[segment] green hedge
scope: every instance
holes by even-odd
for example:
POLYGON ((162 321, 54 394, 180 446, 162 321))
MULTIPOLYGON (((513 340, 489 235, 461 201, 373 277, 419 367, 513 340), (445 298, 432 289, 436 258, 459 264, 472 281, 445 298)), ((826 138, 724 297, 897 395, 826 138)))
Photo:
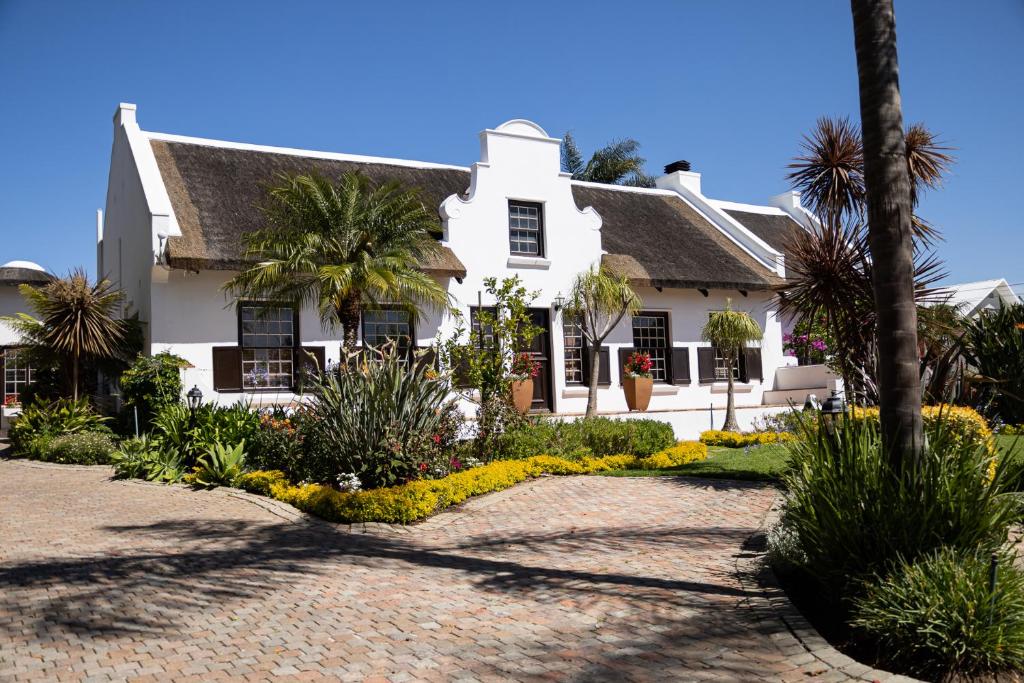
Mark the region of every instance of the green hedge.
POLYGON ((596 417, 566 422, 548 419, 542 419, 502 436, 499 440, 494 459, 519 459, 531 457, 542 453, 556 456, 575 457, 597 457, 626 453, 641 457, 650 456, 671 446, 676 442, 671 425, 664 422, 647 419, 624 420, 596 417))

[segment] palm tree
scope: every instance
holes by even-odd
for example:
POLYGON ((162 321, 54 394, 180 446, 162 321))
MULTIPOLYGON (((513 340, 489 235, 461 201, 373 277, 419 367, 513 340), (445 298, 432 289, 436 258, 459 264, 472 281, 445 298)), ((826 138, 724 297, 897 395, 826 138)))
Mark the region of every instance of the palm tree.
POLYGON ((319 175, 279 175, 280 184, 270 190, 266 209, 269 225, 246 235, 246 259, 255 262, 224 285, 224 290, 237 296, 262 298, 317 306, 322 322, 333 329, 339 323, 344 331, 344 346, 350 351, 357 346, 361 315, 365 306, 389 303, 404 305, 414 315, 421 305, 442 308, 450 303, 446 290, 418 266, 440 248, 431 232, 437 229, 437 217, 423 205, 417 190, 403 188, 397 181, 375 186, 361 173, 346 173, 337 184, 319 175))
POLYGON ((913 211, 915 198, 909 168, 900 97, 894 9, 892 0, 851 0, 859 82, 868 242, 873 265, 872 279, 877 316, 879 408, 883 446, 898 472, 913 471, 923 445, 914 273, 913 211))
POLYGON ((129 327, 128 322, 114 317, 116 308, 124 295, 105 278, 91 284, 84 270, 76 269, 64 278, 55 279, 42 286, 22 285, 18 289, 38 318, 23 313, 3 319, 21 334, 24 344, 34 350, 64 359, 71 369, 70 385, 73 399, 78 400, 80 384, 79 372, 82 362, 87 359, 103 360, 117 357, 127 337, 129 327))
POLYGON ((563 137, 561 152, 562 170, 572 174, 572 179, 599 183, 624 185, 642 187, 654 187, 654 179, 644 173, 643 168, 646 160, 638 155, 640 143, 630 138, 615 141, 594 152, 589 161, 584 162, 583 157, 570 132, 563 137))
POLYGON ((618 276, 604 267, 592 268, 576 276, 568 301, 563 312, 564 319, 574 320, 580 325, 582 333, 586 340, 590 374, 588 381, 588 401, 585 417, 593 417, 597 411, 597 389, 600 366, 599 348, 607 336, 627 314, 631 315, 641 308, 641 299, 630 286, 627 278, 618 276))
POLYGON ((702 331, 702 338, 710 343, 719 350, 726 362, 727 386, 727 407, 723 431, 739 431, 735 411, 733 374, 741 349, 749 342, 761 341, 763 333, 757 322, 748 313, 732 310, 731 300, 727 298, 725 310, 712 312, 702 331))

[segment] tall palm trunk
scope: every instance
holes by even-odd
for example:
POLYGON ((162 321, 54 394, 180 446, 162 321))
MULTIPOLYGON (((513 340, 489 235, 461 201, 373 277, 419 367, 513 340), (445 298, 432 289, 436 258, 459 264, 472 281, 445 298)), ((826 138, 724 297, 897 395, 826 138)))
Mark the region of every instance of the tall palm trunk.
POLYGON ((343 329, 343 346, 346 351, 351 352, 357 348, 359 341, 359 329, 361 321, 361 311, 362 307, 360 298, 353 296, 342 300, 337 307, 337 315, 343 329))
POLYGON ((739 431, 735 409, 733 369, 736 362, 736 358, 730 357, 727 363, 727 400, 726 415, 723 427, 723 431, 739 431))
POLYGON ((911 190, 907 165, 899 85, 893 0, 851 0, 859 81, 865 181, 868 216, 868 242, 873 263, 872 279, 877 317, 878 351, 878 387, 883 445, 898 472, 913 472, 923 443, 920 384, 918 372, 916 305, 914 299, 914 277, 911 190))
POLYGON ((72 394, 73 400, 77 401, 79 394, 79 357, 77 353, 72 353, 72 394))
POLYGON ((592 344, 587 344, 587 351, 589 358, 590 376, 588 386, 588 400, 585 415, 585 417, 594 417, 597 413, 597 391, 600 373, 600 356, 598 347, 592 344))

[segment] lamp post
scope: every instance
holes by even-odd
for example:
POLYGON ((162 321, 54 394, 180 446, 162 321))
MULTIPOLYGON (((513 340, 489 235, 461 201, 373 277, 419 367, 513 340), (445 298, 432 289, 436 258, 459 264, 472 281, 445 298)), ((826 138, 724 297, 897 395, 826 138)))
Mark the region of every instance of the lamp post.
MULTIPOLYGON (((196 424, 196 415, 198 410, 202 404, 203 394, 196 384, 188 391, 186 395, 189 412, 189 436, 191 440, 196 424)), ((188 454, 189 460, 193 457, 191 445, 189 443, 188 454)))
POLYGON ((826 428, 829 434, 835 435, 837 428, 837 422, 840 416, 845 415, 846 411, 846 403, 837 391, 833 390, 831 396, 823 402, 820 411, 826 428))

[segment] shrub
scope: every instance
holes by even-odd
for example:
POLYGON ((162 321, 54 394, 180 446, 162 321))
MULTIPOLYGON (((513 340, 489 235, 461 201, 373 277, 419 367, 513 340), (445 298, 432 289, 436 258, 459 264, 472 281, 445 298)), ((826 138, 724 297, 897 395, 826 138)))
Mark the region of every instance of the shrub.
POLYGON ((61 399, 50 401, 38 400, 24 407, 21 413, 9 430, 9 437, 14 454, 37 458, 38 444, 32 448, 28 446, 39 437, 53 437, 82 432, 110 432, 105 423, 109 420, 95 413, 85 398, 77 400, 61 399))
POLYGON ((126 406, 137 408, 140 428, 147 428, 153 416, 167 406, 180 402, 182 393, 181 368, 186 367, 188 363, 183 359, 166 351, 152 356, 140 356, 133 363, 120 377, 121 396, 126 406))
POLYGON ((1024 423, 1024 304, 1015 304, 996 311, 986 311, 973 320, 967 321, 963 339, 964 354, 969 363, 977 369, 985 394, 982 398, 983 403, 991 402, 992 408, 1002 421, 1009 423, 1024 423))
POLYGON ((182 456, 176 451, 162 448, 158 442, 145 435, 136 438, 123 441, 120 446, 110 457, 115 470, 115 476, 119 478, 140 478, 148 481, 177 482, 182 478, 184 465, 182 456))
POLYGON ((87 465, 108 464, 116 447, 110 434, 99 432, 77 432, 50 438, 46 446, 42 459, 55 463, 87 465))
POLYGON ((780 432, 770 431, 747 433, 717 430, 710 430, 700 433, 700 442, 710 446, 721 446, 735 448, 760 445, 791 442, 796 439, 795 435, 788 432, 780 432))
POLYGON ((1007 538, 1007 529, 1016 516, 1017 506, 1007 491, 1017 464, 1008 463, 992 473, 993 456, 987 448, 967 443, 945 420, 937 419, 926 424, 929 447, 925 450, 911 479, 903 479, 891 470, 889 459, 884 456, 877 422, 870 420, 842 421, 833 437, 822 427, 809 429, 804 439, 791 445, 791 468, 782 477, 788 492, 784 507, 784 522, 794 534, 807 561, 805 569, 835 596, 856 590, 856 582, 902 557, 911 562, 943 545, 965 550, 997 548, 1007 538))
POLYGON ((227 447, 220 443, 214 443, 208 447, 206 453, 199 457, 197 465, 192 473, 186 475, 182 479, 187 483, 202 487, 231 486, 235 484, 242 475, 245 462, 244 440, 233 447, 227 447))
MULTIPOLYGON (((952 441, 954 446, 965 445, 975 447, 984 446, 995 453, 992 432, 986 420, 976 411, 968 407, 947 405, 922 406, 922 417, 926 431, 932 432, 941 428, 945 433, 944 437, 952 441)), ((879 409, 875 407, 864 408, 854 407, 850 412, 850 419, 857 421, 866 420, 876 424, 879 422, 879 409)))
POLYGON ((571 457, 601 456, 626 453, 642 457, 649 456, 673 445, 676 441, 670 424, 649 419, 627 420, 617 420, 599 417, 593 417, 569 422, 540 419, 514 431, 504 434, 497 442, 497 457, 501 459, 515 459, 531 457, 542 453, 571 457))
POLYGON ((864 595, 855 602, 853 625, 881 646, 886 654, 912 672, 948 680, 954 676, 966 678, 1021 669, 1024 665, 1024 575, 1005 557, 999 564, 994 593, 990 585, 990 557, 988 553, 941 548, 910 562, 899 562, 884 579, 869 583, 864 595))
MULTIPOLYGON (((618 455, 572 460, 541 454, 527 459, 500 461, 469 469, 435 480, 417 480, 398 486, 359 491, 345 492, 321 484, 291 485, 282 471, 259 471, 242 475, 237 482, 238 486, 250 492, 267 495, 290 504, 301 510, 335 522, 370 522, 407 523, 422 519, 446 507, 460 503, 472 496, 505 489, 528 478, 546 474, 570 475, 640 467, 643 461, 631 455, 618 455)), ((706 447, 700 443, 683 442, 654 456, 679 464, 706 456, 706 447)))
POLYGON ((193 418, 187 406, 179 401, 164 406, 153 419, 153 438, 160 443, 160 449, 175 451, 187 459, 193 461, 215 444, 233 447, 244 441, 251 441, 260 427, 260 416, 242 402, 227 407, 207 404, 200 407, 193 418))
POLYGON ((639 458, 630 466, 634 469, 650 470, 671 468, 692 462, 701 461, 707 459, 707 445, 697 442, 681 442, 676 445, 644 458, 639 458))
POLYGON ((316 385, 309 408, 310 417, 318 421, 316 437, 329 459, 332 470, 330 480, 341 474, 354 473, 366 488, 386 486, 414 479, 419 473, 420 454, 433 443, 445 428, 445 400, 449 390, 448 383, 436 376, 429 364, 421 362, 405 363, 393 351, 380 354, 377 358, 329 374, 316 385))

